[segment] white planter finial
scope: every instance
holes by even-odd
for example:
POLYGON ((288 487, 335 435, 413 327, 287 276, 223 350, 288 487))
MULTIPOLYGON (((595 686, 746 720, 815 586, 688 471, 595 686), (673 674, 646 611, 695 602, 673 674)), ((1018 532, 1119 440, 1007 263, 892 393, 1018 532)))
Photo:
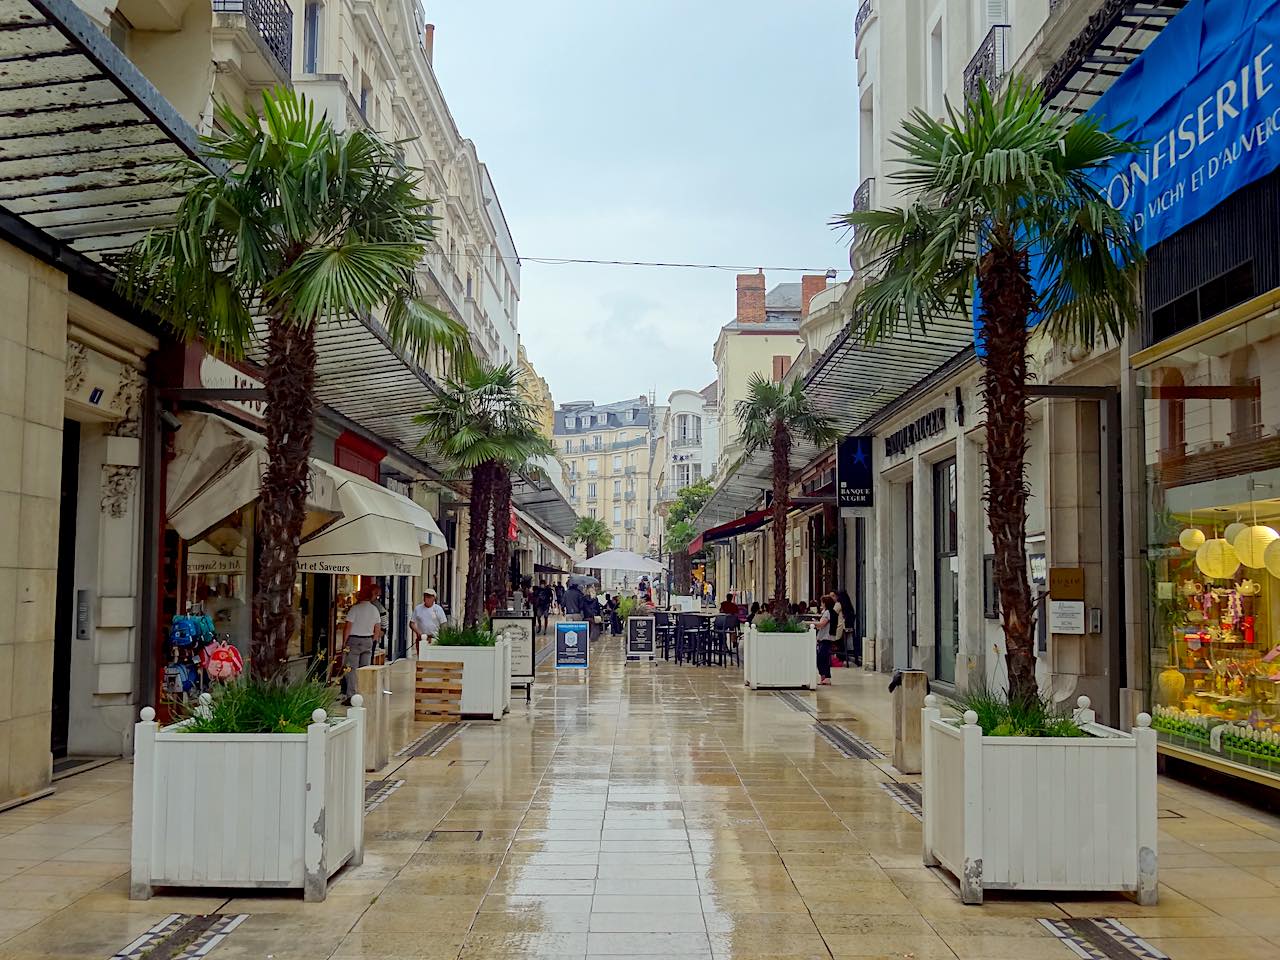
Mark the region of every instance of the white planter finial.
POLYGON ((1152 718, 1150 714, 1144 712, 1138 714, 1136 721, 1138 726, 1144 728, 1150 727, 1152 722, 1152 718))
POLYGON ((1084 710, 1090 709, 1091 705, 1090 697, 1081 695, 1077 700, 1077 705, 1079 709, 1084 710))
POLYGON ((978 719, 978 714, 973 710, 967 710, 963 715, 963 721, 966 726, 973 726, 977 725, 978 719))
POLYGON ((311 715, 312 722, 318 724, 326 722, 327 714, 325 710, 318 708, 311 715))
POLYGON ((350 704, 353 707, 363 707, 364 703, 364 697, 360 694, 354 694, 351 699, 350 704))
POLYGON ((938 699, 935 694, 929 693, 924 699, 925 706, 929 708, 935 708, 938 703, 938 699))
POLYGON ((140 716, 141 721, 146 722, 151 722, 155 720, 156 712, 154 708, 150 706, 146 706, 141 709, 140 716))

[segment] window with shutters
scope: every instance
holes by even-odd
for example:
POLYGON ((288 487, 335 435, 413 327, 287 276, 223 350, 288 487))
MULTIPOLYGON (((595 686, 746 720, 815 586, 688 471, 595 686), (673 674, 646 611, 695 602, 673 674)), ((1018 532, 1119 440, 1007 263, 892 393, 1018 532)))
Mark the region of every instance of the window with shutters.
POLYGON ((791 364, 791 358, 785 355, 775 355, 772 359, 772 378, 775 383, 781 382, 786 375, 791 364))

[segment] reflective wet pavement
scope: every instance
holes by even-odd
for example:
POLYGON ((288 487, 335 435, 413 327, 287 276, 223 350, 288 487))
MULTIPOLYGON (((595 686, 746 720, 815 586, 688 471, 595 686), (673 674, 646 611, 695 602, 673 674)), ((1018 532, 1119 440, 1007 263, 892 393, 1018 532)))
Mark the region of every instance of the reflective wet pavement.
POLYGON ((1161 783, 1162 904, 1144 909, 1123 898, 1050 902, 994 898, 981 908, 962 906, 941 876, 920 866, 920 823, 879 786, 891 777, 886 761, 848 759, 816 730, 809 710, 889 752, 888 702, 880 676, 836 670, 836 687, 795 699, 745 690, 739 670, 624 664, 616 640, 594 648, 590 677, 543 669, 532 706, 517 701, 503 723, 474 722, 435 756, 397 759, 375 778, 403 782, 368 814, 366 862, 338 876, 325 903, 308 905, 292 894, 247 898, 162 896, 141 904, 126 900, 130 766, 121 762, 60 782, 57 795, 0 815, 0 960, 110 956, 172 915, 249 915, 207 953, 214 958, 444 960, 498 958, 941 958, 982 960, 1075 957, 1039 918, 1120 917, 1131 931, 1176 960, 1280 957, 1280 820, 1176 783, 1161 783))

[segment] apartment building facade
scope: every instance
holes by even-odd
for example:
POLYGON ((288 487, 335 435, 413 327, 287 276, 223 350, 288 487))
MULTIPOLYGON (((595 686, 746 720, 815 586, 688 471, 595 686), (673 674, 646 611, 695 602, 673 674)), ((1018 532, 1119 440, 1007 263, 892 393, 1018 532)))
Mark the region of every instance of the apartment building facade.
POLYGON ((644 396, 602 405, 591 401, 562 403, 555 412, 554 441, 558 455, 564 465, 570 503, 580 516, 601 519, 613 534, 613 547, 646 555, 655 536, 653 471, 654 413, 652 398, 644 396))

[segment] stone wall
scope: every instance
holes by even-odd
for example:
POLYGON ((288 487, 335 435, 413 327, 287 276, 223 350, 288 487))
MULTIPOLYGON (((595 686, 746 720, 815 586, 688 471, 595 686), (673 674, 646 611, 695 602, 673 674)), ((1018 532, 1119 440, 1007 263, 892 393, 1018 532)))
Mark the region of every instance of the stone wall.
POLYGON ((0 243, 0 404, 0 740, 0 804, 47 789, 51 776, 50 732, 64 388, 64 361, 66 345, 67 287, 65 275, 5 243, 0 243))

